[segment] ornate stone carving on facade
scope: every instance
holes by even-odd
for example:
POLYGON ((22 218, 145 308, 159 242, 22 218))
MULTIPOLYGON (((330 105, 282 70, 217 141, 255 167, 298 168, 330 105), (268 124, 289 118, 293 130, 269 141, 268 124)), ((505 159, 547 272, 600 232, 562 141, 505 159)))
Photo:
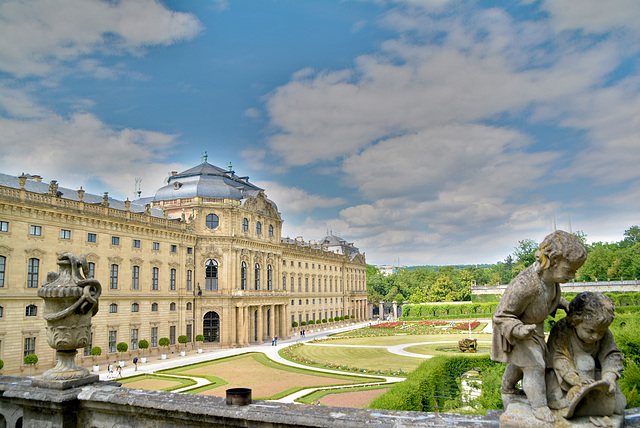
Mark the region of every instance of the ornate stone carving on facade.
POLYGON ((47 252, 43 250, 38 248, 30 248, 25 250, 26 257, 29 258, 42 258, 46 253, 47 252))
POLYGON ((160 267, 162 265, 162 261, 158 259, 154 259, 150 261, 151 266, 156 267, 160 267))
POLYGON ((4 255, 6 256, 10 254, 13 250, 13 248, 11 248, 5 245, 0 244, 0 255, 4 255))
POLYGON ((48 191, 51 196, 57 196, 58 190, 58 185, 56 180, 52 180, 49 185, 49 187, 48 191))
POLYGON ((132 266, 135 265, 141 265, 144 261, 144 260, 138 257, 134 257, 130 259, 130 261, 132 266))
POLYGON ((216 259, 219 264, 222 258, 222 254, 221 250, 213 245, 208 245, 202 249, 201 256, 201 265, 205 265, 206 261, 210 259, 216 259))
POLYGON ((94 253, 88 253, 83 255, 87 261, 87 262, 96 263, 99 261, 100 257, 100 256, 94 253))
POLYGON ((168 263, 169 267, 172 268, 176 269, 180 267, 180 264, 178 262, 172 261, 168 263))
POLYGON ((87 346, 91 339, 91 319, 98 311, 98 299, 101 293, 101 285, 97 280, 90 278, 84 279, 88 274, 89 269, 85 258, 68 253, 58 256, 58 262, 60 273, 49 272, 46 283, 38 290, 38 294, 45 302, 43 318, 47 321, 47 340, 50 346, 55 349, 58 360, 57 365, 43 374, 40 379, 62 381, 82 379, 90 376, 89 370, 75 365, 76 349, 87 346))
POLYGON ((122 257, 115 255, 108 257, 109 263, 112 264, 119 264, 123 261, 122 257))
POLYGON ((104 207, 109 207, 108 194, 108 192, 104 192, 103 199, 102 203, 100 204, 104 207))

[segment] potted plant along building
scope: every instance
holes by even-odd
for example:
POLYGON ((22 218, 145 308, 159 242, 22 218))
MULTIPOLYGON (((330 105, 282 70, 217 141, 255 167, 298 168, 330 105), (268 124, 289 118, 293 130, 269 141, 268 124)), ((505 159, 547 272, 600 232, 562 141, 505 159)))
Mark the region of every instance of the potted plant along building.
POLYGON ((90 349, 90 353, 93 359, 93 369, 94 373, 99 371, 99 366, 97 360, 100 355, 101 355, 102 351, 100 347, 96 346, 97 347, 93 347, 90 349))
MULTIPOLYGON (((184 335, 180 335, 178 338, 178 343, 184 346, 183 347, 189 342, 188 336, 184 335)), ((186 349, 181 349, 180 352, 181 356, 186 356, 186 349)))
POLYGON ((202 353, 203 352, 202 347, 202 345, 204 341, 204 335, 200 334, 198 334, 195 338, 198 348, 198 353, 202 353))
POLYGON ((29 354, 24 357, 24 364, 29 366, 29 376, 31 376, 32 370, 32 366, 37 364, 38 363, 38 359, 37 355, 33 354, 29 354))
POLYGON ((119 360, 119 366, 124 368, 125 364, 125 363, 124 359, 119 357, 124 357, 120 354, 127 352, 128 348, 128 347, 127 343, 123 342, 119 342, 116 346, 117 354, 117 356, 119 360))
POLYGON ((141 363, 146 363, 146 358, 144 355, 145 350, 149 348, 149 343, 147 340, 143 339, 138 342, 138 347, 142 350, 141 363))
MULTIPOLYGON (((164 348, 168 347, 170 345, 170 341, 168 338, 164 337, 161 337, 158 342, 159 346, 163 347, 164 348)), ((167 358, 166 351, 167 350, 163 349, 164 352, 161 355, 161 359, 163 359, 163 360, 167 358)))

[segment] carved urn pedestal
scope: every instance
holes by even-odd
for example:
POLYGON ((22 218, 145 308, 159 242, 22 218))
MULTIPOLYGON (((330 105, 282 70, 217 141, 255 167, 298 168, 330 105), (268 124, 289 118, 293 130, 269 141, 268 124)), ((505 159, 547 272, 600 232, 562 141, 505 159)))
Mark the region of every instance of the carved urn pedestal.
POLYGON ((40 381, 68 381, 75 386, 97 380, 98 376, 90 374, 89 370, 76 365, 75 360, 78 348, 82 348, 90 344, 91 338, 91 318, 98 312, 98 298, 101 292, 101 287, 98 281, 92 278, 86 279, 81 275, 80 268, 87 274, 88 270, 85 259, 66 252, 58 257, 58 264, 60 268, 60 274, 50 272, 45 283, 38 291, 38 296, 44 299, 45 303, 43 316, 47 323, 47 340, 50 346, 56 350, 58 362, 55 367, 47 371, 40 377, 40 381))

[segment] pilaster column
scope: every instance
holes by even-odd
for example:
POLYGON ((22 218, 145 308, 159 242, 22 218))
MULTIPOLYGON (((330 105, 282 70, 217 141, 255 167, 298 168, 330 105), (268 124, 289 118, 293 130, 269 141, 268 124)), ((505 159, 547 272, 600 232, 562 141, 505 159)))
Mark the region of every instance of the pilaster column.
POLYGON ((257 330, 256 335, 258 344, 262 344, 263 342, 263 305, 258 305, 257 308, 256 314, 257 318, 257 330))
POLYGON ((384 320, 384 303, 385 302, 381 301, 379 303, 379 320, 382 321, 384 320))
POLYGON ((243 317, 242 324, 242 341, 243 345, 248 345, 249 341, 249 306, 246 306, 242 307, 242 314, 243 312, 242 319, 243 317))
POLYGON ((269 309, 270 309, 270 319, 269 321, 271 328, 272 331, 270 332, 271 336, 275 336, 278 335, 277 330, 276 323, 275 310, 275 306, 276 305, 272 304, 269 309))

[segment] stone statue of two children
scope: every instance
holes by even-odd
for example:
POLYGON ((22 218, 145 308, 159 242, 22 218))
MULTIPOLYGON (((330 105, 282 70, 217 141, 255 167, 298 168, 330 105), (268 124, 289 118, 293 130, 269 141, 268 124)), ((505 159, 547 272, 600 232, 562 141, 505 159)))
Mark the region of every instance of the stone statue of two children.
POLYGON ((620 376, 623 358, 608 328, 614 317, 614 306, 610 299, 601 293, 591 292, 581 293, 569 303, 561 297, 560 284, 570 281, 587 257, 586 249, 577 236, 563 231, 556 231, 545 238, 536 254, 536 262, 522 272, 510 283, 494 313, 493 341, 491 359, 508 364, 500 387, 505 410, 501 418, 501 426, 552 426, 557 423, 568 423, 566 419, 585 417, 592 426, 615 426, 610 418, 623 413, 626 401, 616 382, 620 376), (546 344, 544 334, 544 322, 548 315, 554 316, 558 308, 564 309, 568 315, 553 326, 546 344), (521 379, 523 392, 515 386, 521 379))

